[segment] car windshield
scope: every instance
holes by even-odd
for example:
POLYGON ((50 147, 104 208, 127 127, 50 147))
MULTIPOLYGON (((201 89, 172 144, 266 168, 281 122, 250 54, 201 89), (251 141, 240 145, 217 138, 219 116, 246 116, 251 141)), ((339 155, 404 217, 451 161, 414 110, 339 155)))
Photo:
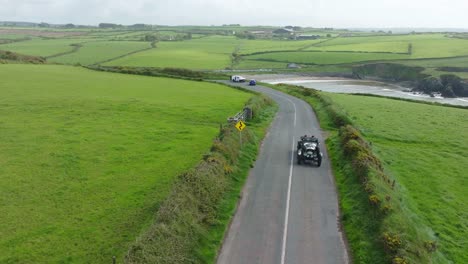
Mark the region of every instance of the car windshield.
POLYGON ((304 145, 306 148, 312 148, 316 147, 316 143, 310 142, 305 142, 304 145))

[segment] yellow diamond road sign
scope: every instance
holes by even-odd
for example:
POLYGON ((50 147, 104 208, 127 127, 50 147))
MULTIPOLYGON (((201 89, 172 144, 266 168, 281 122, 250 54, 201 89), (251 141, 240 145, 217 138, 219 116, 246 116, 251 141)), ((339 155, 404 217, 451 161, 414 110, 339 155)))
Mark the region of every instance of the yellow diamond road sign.
POLYGON ((244 122, 240 121, 236 123, 235 127, 240 131, 242 131, 246 126, 244 122))

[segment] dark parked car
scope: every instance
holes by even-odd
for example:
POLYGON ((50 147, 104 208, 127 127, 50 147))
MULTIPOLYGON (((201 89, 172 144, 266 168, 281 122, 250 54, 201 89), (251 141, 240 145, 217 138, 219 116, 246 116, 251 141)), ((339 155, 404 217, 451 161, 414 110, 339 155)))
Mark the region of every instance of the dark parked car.
POLYGON ((255 86, 256 85, 256 81, 254 80, 250 80, 249 85, 251 86, 255 86))

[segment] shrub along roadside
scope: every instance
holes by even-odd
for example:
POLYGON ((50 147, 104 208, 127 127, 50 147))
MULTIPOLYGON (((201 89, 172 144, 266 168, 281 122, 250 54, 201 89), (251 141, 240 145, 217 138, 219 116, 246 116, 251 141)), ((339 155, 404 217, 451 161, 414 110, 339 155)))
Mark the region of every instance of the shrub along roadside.
POLYGON ((277 89, 303 99, 310 103, 318 115, 322 127, 331 132, 327 142, 340 195, 340 204, 342 211, 342 219, 355 263, 431 263, 437 247, 432 235, 406 207, 401 186, 391 177, 385 171, 379 158, 373 153, 371 145, 364 139, 359 130, 355 128, 345 112, 334 104, 330 98, 318 91, 297 86, 283 85, 277 85, 277 89))
POLYGON ((187 69, 175 68, 166 68, 144 67, 138 67, 116 66, 110 66, 92 65, 86 67, 93 70, 109 72, 114 72, 128 74, 142 75, 158 77, 164 77, 182 79, 198 81, 202 81, 208 79, 217 80, 224 79, 228 79, 228 75, 222 73, 208 72, 195 71, 187 69))
POLYGON ((256 109, 253 120, 247 123, 247 127, 242 133, 242 146, 239 141, 239 134, 232 124, 221 126, 219 136, 214 140, 211 150, 195 168, 179 176, 174 185, 170 194, 160 206, 150 227, 142 233, 139 237, 130 247, 125 259, 125 263, 204 263, 213 261, 220 245, 225 230, 238 198, 240 188, 256 155, 258 148, 258 144, 271 120, 276 108, 271 100, 262 96, 255 96, 248 102, 247 106, 256 109))

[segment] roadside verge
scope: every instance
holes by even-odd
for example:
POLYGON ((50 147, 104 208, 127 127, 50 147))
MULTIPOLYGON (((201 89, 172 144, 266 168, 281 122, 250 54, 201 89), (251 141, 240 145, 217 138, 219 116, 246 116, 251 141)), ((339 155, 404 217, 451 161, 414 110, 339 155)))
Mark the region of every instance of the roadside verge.
POLYGON ((130 247, 125 257, 125 263, 209 263, 214 261, 223 238, 224 232, 235 209, 239 196, 240 190, 256 157, 260 143, 276 111, 276 107, 270 99, 261 95, 256 95, 245 105, 253 110, 253 119, 246 122, 247 128, 242 131, 242 144, 239 139, 239 133, 233 124, 221 125, 219 135, 214 141, 210 151, 204 155, 203 160, 193 169, 179 176, 175 183, 169 196, 161 203, 152 223, 137 239, 130 247))

